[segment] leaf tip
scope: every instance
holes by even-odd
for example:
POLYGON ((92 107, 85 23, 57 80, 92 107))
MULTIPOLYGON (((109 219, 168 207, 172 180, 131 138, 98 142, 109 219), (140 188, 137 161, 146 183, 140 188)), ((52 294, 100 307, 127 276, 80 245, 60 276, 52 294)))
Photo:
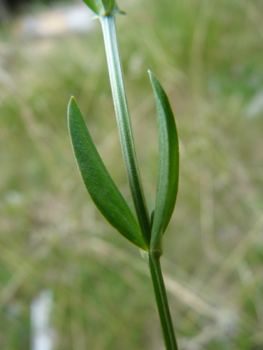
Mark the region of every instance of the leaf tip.
POLYGON ((72 94, 69 100, 68 106, 69 106, 74 102, 76 102, 74 97, 72 94))
POLYGON ((68 103, 67 111, 68 119, 70 118, 70 111, 72 107, 73 104, 76 105, 76 101, 73 95, 71 95, 71 96, 68 103))
POLYGON ((151 75, 152 77, 154 75, 152 71, 149 69, 147 71, 151 79, 151 75))
POLYGON ((153 86, 156 85, 160 84, 159 83, 159 82, 154 73, 149 69, 148 68, 148 72, 150 79, 150 80, 153 86))
POLYGON ((159 82, 154 73, 149 69, 148 70, 148 71, 152 85, 153 83, 154 82, 158 82, 159 84, 159 82))

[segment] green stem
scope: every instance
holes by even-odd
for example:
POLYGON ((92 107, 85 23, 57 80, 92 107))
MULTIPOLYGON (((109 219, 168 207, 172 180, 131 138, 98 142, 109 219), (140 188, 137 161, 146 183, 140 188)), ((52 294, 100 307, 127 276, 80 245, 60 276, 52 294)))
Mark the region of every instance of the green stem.
POLYGON ((150 231, 151 231, 149 214, 140 178, 133 139, 130 119, 125 90, 123 75, 118 46, 115 24, 114 15, 110 15, 108 16, 100 17, 103 33, 107 60, 113 99, 116 116, 123 155, 134 204, 139 223, 144 239, 148 246, 150 241, 150 231))
POLYGON ((152 280, 158 309, 160 321, 162 328, 164 339, 166 346, 166 350, 178 350, 177 344, 174 332, 171 316, 168 303, 166 292, 161 269, 160 260, 160 254, 150 253, 149 256, 149 266, 152 280))

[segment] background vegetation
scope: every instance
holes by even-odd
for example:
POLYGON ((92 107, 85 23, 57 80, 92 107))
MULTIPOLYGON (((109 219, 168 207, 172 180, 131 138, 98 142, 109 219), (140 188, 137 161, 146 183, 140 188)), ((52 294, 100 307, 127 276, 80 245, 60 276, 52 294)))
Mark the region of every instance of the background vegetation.
MULTIPOLYGON (((181 147, 180 187, 175 213, 164 240, 165 256, 162 260, 176 332, 181 350, 220 349, 263 350, 263 137, 263 3, 259 0, 231 0, 137 1, 119 0, 119 6, 127 12, 127 17, 118 16, 117 25, 138 157, 149 206, 153 208, 157 170, 157 129, 154 100, 146 70, 150 68, 161 81, 169 96, 177 121, 181 147)), ((75 96, 88 124, 89 129, 110 172, 125 196, 131 201, 121 156, 99 23, 94 23, 94 30, 84 35, 73 34, 40 40, 22 38, 14 34, 11 22, 2 27, 0 33, 0 114, 0 208, 1 214, 0 253, 0 349, 5 350, 29 349, 30 337, 29 305, 42 289, 50 289, 54 294, 53 325, 56 349, 73 350, 106 350, 163 349, 163 342, 147 267, 139 252, 109 226, 93 205, 79 176, 71 150, 66 123, 66 107, 71 93, 75 96)))

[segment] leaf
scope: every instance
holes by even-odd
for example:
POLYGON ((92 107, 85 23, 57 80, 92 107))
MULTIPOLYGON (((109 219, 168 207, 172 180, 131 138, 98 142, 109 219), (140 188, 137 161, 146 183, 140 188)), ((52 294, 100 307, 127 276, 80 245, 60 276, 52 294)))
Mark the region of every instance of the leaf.
POLYGON ((75 97, 71 97, 68 107, 68 126, 73 150, 78 167, 85 185, 92 199, 99 210, 112 226, 118 230, 124 237, 142 249, 147 249, 143 239, 137 222, 128 205, 109 174, 95 146, 87 129, 85 122, 74 98, 75 97))
POLYGON ((104 4, 104 6, 105 8, 110 10, 112 11, 115 7, 115 0, 102 0, 104 4))
POLYGON ((94 13, 98 15, 100 14, 100 10, 102 9, 102 4, 100 0, 99 1, 97 0, 83 0, 86 4, 94 13))
POLYGON ((179 144, 176 126, 174 116, 167 96, 165 92, 155 76, 151 71, 148 71, 153 89, 157 112, 158 129, 159 139, 158 171, 157 190, 154 214, 153 218, 151 236, 151 249, 155 248, 166 229, 171 218, 175 205, 178 190, 179 174, 179 144))
POLYGON ((83 0, 92 11, 99 16, 106 16, 111 14, 116 11, 118 11, 117 7, 115 3, 115 0, 83 0))

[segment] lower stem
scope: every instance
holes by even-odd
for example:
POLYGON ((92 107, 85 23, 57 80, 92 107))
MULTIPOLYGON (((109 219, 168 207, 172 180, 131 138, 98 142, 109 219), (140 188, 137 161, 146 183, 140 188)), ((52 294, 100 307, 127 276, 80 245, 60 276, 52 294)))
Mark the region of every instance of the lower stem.
POLYGON ((164 339, 166 347, 166 350, 178 350, 178 348, 175 336, 168 302, 163 278, 161 269, 160 260, 160 256, 155 254, 149 253, 149 266, 154 289, 157 306, 164 339))

